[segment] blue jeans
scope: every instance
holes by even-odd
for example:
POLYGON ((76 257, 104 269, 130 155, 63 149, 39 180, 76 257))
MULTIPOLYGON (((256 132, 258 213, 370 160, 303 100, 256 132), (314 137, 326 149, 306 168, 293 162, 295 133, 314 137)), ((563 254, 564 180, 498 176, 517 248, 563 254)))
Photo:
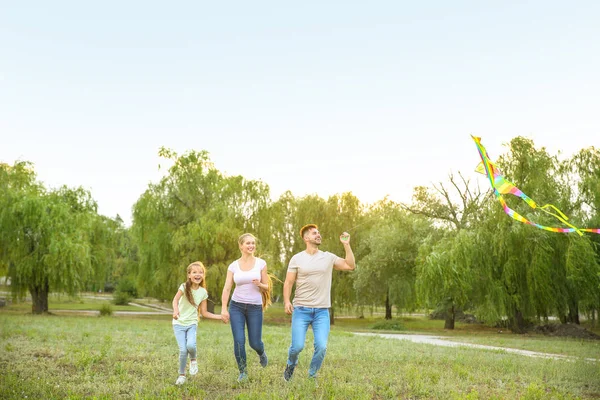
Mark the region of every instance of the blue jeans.
POLYGON ((240 373, 246 371, 245 330, 245 326, 247 325, 249 343, 251 348, 260 356, 264 353, 264 344, 262 341, 262 334, 263 314, 262 305, 258 305, 241 303, 235 301, 231 301, 229 307, 230 321, 234 342, 234 354, 240 373))
POLYGON ((191 359, 196 359, 197 348, 196 341, 197 325, 184 326, 175 324, 173 326, 174 333, 179 347, 179 374, 184 375, 187 361, 187 354, 189 353, 191 359))
POLYGON ((303 350, 305 342, 306 335, 309 325, 312 325, 314 336, 314 352, 309 369, 309 377, 315 377, 320 368, 326 353, 328 337, 330 329, 329 308, 314 308, 298 306, 294 308, 292 316, 292 342, 289 351, 287 365, 293 366, 297 366, 299 353, 303 350))

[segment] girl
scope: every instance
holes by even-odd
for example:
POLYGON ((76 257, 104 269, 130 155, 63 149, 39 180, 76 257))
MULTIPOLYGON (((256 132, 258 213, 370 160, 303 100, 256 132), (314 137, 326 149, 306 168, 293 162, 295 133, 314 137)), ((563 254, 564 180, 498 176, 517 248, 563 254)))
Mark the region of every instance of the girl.
POLYGON ((187 281, 180 286, 172 302, 173 310, 173 329, 179 348, 179 376, 175 385, 181 385, 186 382, 185 370, 187 359, 187 354, 190 353, 190 375, 195 375, 198 371, 198 367, 196 359, 196 336, 199 310, 204 318, 215 319, 222 319, 221 316, 208 312, 206 301, 208 297, 205 278, 206 270, 204 266, 199 260, 187 266, 187 281))
POLYGON ((267 273, 266 263, 263 259, 255 257, 256 239, 252 234, 244 233, 238 240, 241 256, 238 260, 231 263, 228 269, 226 280, 222 293, 222 313, 225 322, 230 319, 234 342, 234 353, 239 371, 238 383, 248 379, 246 367, 245 336, 245 326, 247 326, 250 347, 258 354, 261 366, 266 368, 268 361, 262 340, 263 311, 271 302, 270 296, 271 290, 270 279, 267 273), (227 306, 233 281, 236 286, 227 312, 227 306))

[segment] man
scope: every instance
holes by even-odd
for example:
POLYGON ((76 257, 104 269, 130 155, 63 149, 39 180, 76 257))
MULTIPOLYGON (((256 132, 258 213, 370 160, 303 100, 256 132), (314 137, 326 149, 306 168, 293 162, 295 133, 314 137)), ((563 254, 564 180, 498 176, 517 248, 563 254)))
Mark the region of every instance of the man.
POLYGON ((303 348, 308 327, 312 325, 314 336, 314 352, 309 370, 309 378, 315 378, 325 356, 330 326, 329 309, 331 305, 330 294, 333 268, 344 271, 350 271, 355 269, 355 259, 350 244, 350 235, 345 232, 339 238, 345 249, 345 259, 341 258, 331 253, 320 251, 321 237, 317 225, 309 224, 301 228, 300 234, 306 245, 306 250, 294 255, 290 260, 285 280, 283 292, 285 312, 292 315, 292 342, 289 350, 287 363, 284 373, 284 378, 287 382, 291 379, 298 361, 298 357, 303 348), (295 282, 296 288, 293 304, 290 302, 291 292, 295 282))

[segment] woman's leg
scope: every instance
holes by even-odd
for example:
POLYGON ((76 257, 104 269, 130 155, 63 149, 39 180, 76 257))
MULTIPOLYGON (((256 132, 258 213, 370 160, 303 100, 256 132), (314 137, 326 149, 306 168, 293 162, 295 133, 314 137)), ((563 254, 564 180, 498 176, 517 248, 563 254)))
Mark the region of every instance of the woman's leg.
POLYGON ((240 373, 247 371, 246 370, 245 334, 246 316, 243 304, 231 301, 229 308, 230 318, 230 323, 232 331, 234 344, 234 354, 240 373))

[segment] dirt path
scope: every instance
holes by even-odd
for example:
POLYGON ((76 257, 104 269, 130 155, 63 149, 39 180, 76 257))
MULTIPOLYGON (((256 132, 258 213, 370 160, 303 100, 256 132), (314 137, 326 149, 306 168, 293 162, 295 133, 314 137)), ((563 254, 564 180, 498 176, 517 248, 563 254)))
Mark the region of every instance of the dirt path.
MULTIPOLYGON (((367 333, 361 333, 355 332, 354 335, 365 336, 371 336, 380 337, 388 339, 405 340, 411 341, 417 343, 422 343, 447 347, 467 347, 487 350, 502 351, 532 357, 567 360, 570 361, 580 360, 581 358, 577 357, 546 353, 537 352, 526 350, 485 345, 467 343, 451 341, 444 337, 438 336, 411 334, 389 334, 367 333)), ((589 358, 584 358, 585 361, 596 362, 600 361, 599 359, 589 358)))

